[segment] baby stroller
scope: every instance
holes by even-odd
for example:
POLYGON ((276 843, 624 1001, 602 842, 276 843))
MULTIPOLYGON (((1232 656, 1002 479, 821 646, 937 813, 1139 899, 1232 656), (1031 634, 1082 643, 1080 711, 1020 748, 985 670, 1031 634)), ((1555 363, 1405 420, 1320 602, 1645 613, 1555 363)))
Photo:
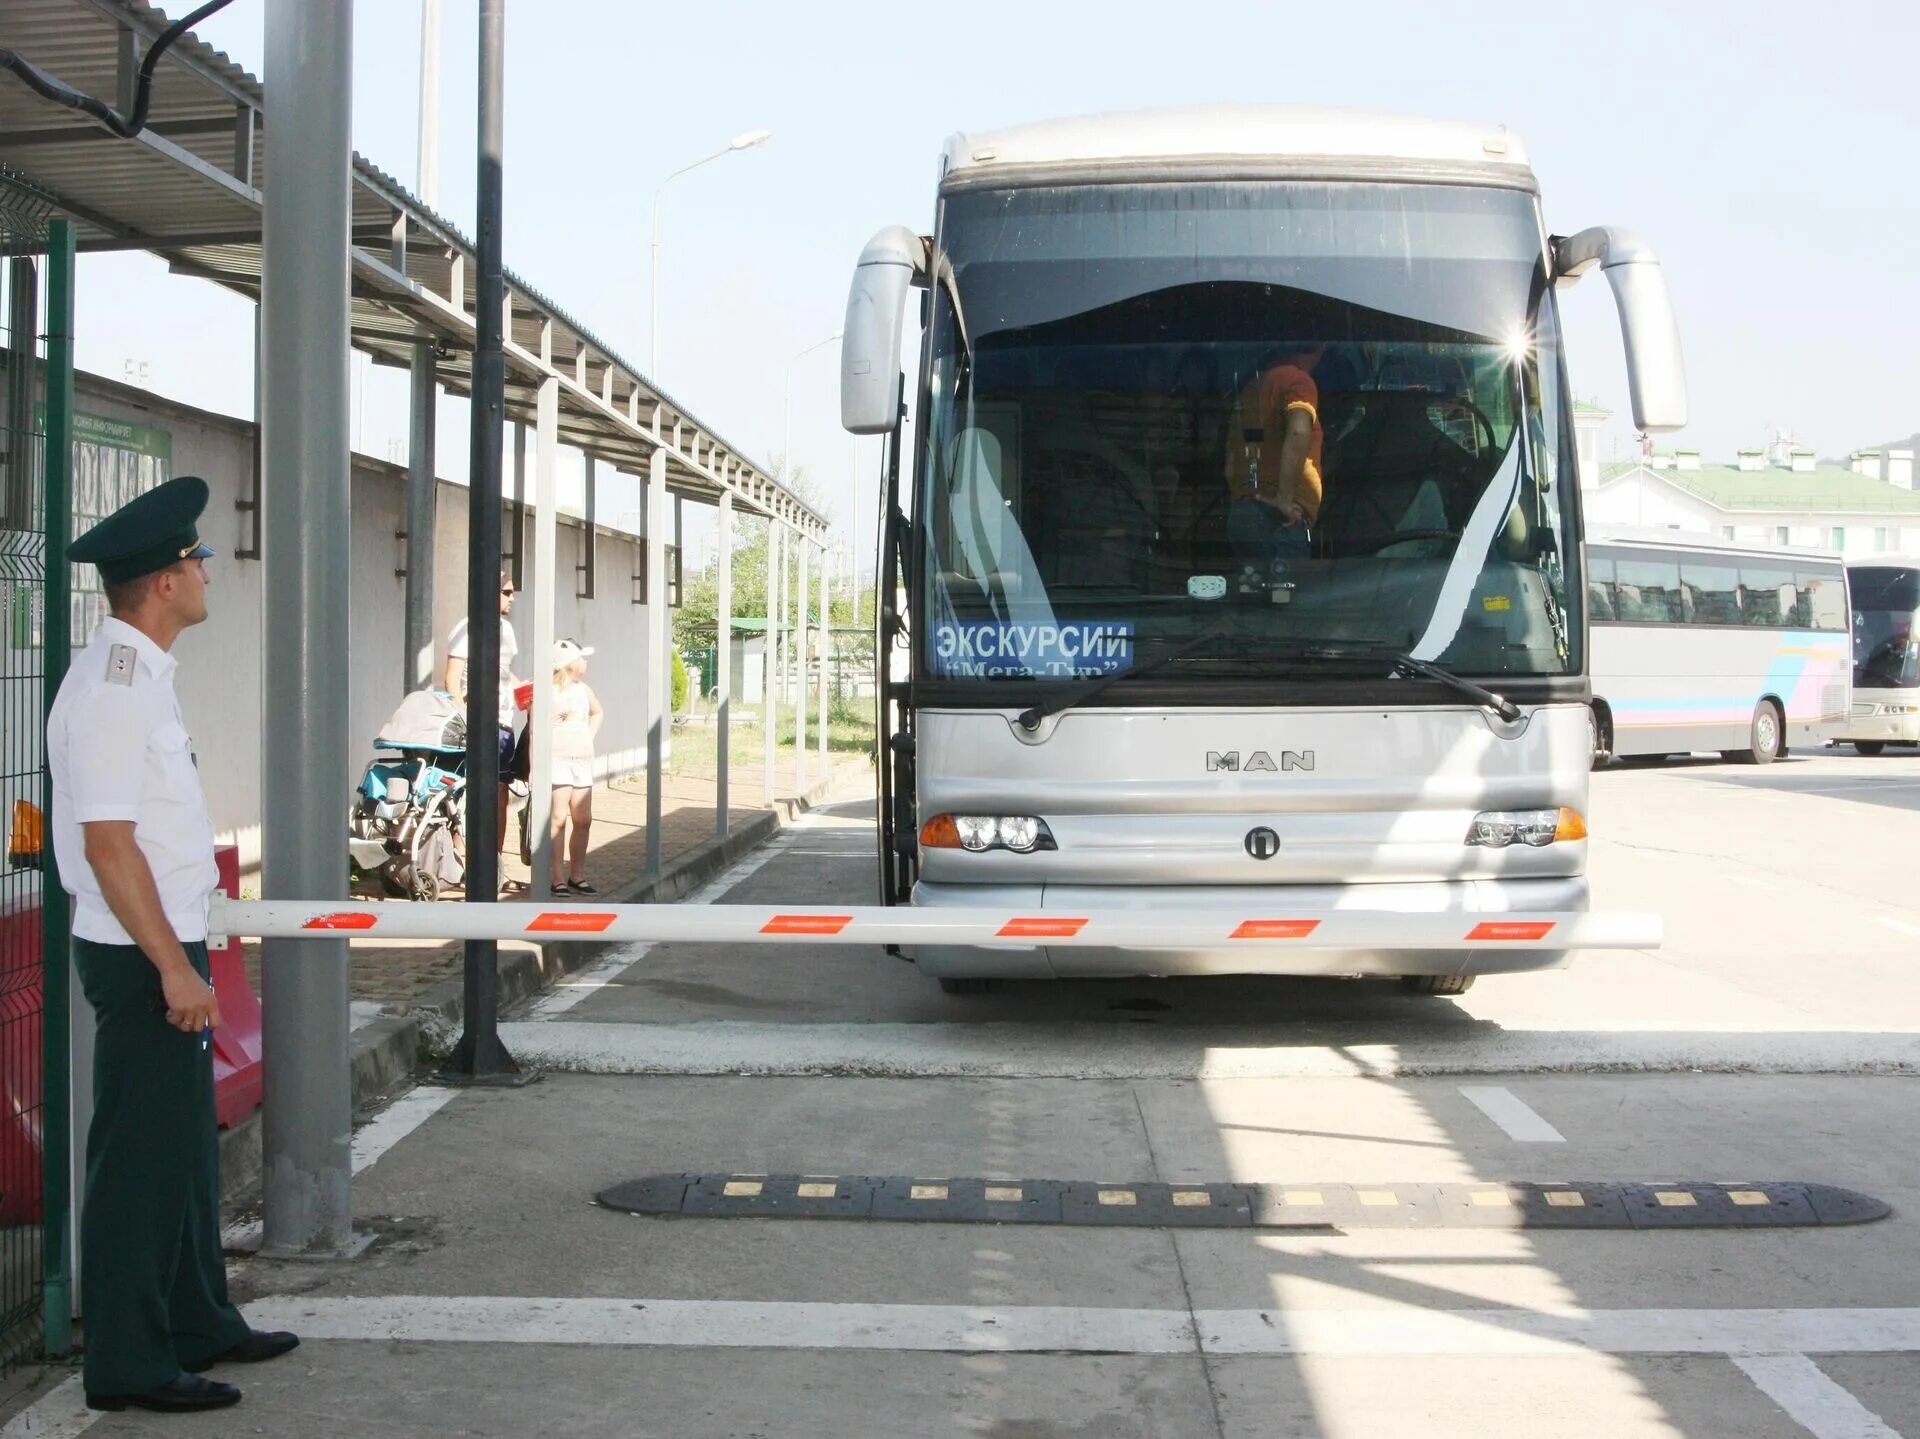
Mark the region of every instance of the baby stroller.
POLYGON ((425 689, 409 694, 373 741, 377 752, 357 785, 349 820, 350 879, 354 894, 432 901, 447 887, 464 883, 463 843, 466 749, 465 719, 459 702, 444 691, 425 689))

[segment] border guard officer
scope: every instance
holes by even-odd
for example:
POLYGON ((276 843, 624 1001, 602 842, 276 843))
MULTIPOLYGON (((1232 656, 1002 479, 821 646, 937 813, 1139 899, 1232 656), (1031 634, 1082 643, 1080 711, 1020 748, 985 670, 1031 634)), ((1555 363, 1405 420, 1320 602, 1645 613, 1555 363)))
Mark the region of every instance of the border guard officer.
POLYGON ((207 617, 207 556, 195 529, 210 493, 204 479, 180 476, 136 498, 73 542, 68 558, 97 566, 112 611, 93 641, 72 663, 49 715, 46 752, 53 786, 51 825, 62 884, 74 895, 74 955, 81 986, 96 1015, 93 1119, 89 1130, 80 1242, 86 1402, 94 1409, 203 1410, 238 1402, 236 1386, 199 1376, 216 1362, 271 1360, 299 1343, 293 1334, 252 1331, 229 1299, 218 1227, 218 1164, 210 1031, 221 1022, 205 945, 210 897, 217 884, 212 823, 174 689, 176 637, 207 617))

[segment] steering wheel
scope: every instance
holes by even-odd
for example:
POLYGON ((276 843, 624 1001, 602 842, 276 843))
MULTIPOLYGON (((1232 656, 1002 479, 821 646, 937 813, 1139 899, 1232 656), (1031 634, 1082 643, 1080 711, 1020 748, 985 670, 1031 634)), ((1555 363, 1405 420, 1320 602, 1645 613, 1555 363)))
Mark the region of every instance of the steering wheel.
POLYGON ((1460 535, 1459 531, 1437 528, 1429 528, 1395 532, 1368 544, 1348 546, 1349 552, 1359 555, 1370 555, 1395 544, 1432 539, 1457 539, 1460 535))

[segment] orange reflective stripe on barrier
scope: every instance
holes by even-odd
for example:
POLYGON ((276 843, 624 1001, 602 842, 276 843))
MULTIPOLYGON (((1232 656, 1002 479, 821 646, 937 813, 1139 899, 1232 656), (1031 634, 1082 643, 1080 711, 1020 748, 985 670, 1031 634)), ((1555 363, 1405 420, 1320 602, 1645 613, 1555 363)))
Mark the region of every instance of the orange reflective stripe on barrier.
POLYGON ((1229 937, 1236 940, 1261 939, 1303 939, 1309 936, 1318 928, 1320 921, 1316 919, 1256 919, 1243 921, 1229 937))
POLYGON ((316 916, 303 924, 302 928, 310 930, 367 930, 375 927, 378 922, 377 916, 358 912, 339 912, 316 916))
POLYGON ((852 922, 852 915, 777 914, 761 927, 760 933, 771 935, 837 935, 852 922))
POLYGON ((997 937, 1010 938, 1071 938, 1077 936, 1089 921, 1084 918, 1022 917, 1008 920, 997 932, 997 937))
POLYGON ((1471 940, 1506 941, 1535 941, 1545 938, 1556 926, 1550 921, 1536 922, 1488 921, 1477 925, 1466 937, 1471 940))
POLYGON ((611 913, 580 911, 552 911, 542 913, 526 926, 527 932, 580 933, 597 933, 605 931, 614 923, 617 916, 611 913))

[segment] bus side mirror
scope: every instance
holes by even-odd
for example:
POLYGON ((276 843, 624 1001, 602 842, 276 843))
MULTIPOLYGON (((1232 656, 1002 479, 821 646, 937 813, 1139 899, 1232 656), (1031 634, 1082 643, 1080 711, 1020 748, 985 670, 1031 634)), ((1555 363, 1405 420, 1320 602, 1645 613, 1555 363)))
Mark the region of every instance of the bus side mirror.
POLYGON ((894 226, 877 233, 859 257, 850 291, 843 330, 841 384, 842 426, 858 436, 891 433, 899 423, 897 384, 900 367, 905 298, 910 287, 926 270, 926 249, 920 237, 906 227, 894 226))
POLYGON ((1569 237, 1553 237, 1554 280, 1561 285, 1573 283, 1596 264, 1608 278, 1614 294, 1623 332, 1633 417, 1636 428, 1646 433, 1681 429, 1687 421, 1686 381, 1679 334, 1663 272, 1655 253, 1630 230, 1596 226, 1569 237))

